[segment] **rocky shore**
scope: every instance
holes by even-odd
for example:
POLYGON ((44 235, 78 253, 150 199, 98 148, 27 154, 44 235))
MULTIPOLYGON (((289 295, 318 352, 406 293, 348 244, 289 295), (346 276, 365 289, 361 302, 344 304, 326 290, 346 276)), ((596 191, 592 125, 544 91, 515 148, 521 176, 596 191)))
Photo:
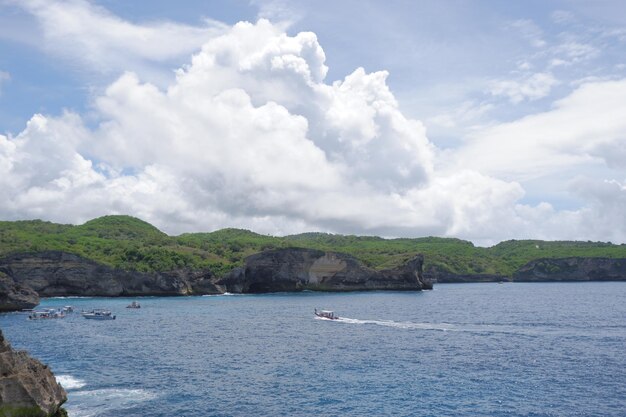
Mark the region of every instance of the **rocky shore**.
POLYGON ((424 270, 424 256, 418 255, 396 269, 376 270, 368 267, 352 256, 341 253, 299 248, 288 248, 264 251, 247 257, 242 266, 221 277, 217 277, 209 270, 181 269, 163 272, 141 272, 116 269, 70 253, 60 251, 14 254, 0 260, 0 311, 14 311, 37 306, 40 297, 69 296, 159 296, 221 294, 225 292, 238 293, 257 293, 306 290, 323 291, 403 290, 416 291, 432 288, 432 283, 490 282, 507 281, 531 282, 536 281, 583 281, 626 280, 626 258, 588 258, 580 257, 539 259, 530 262, 520 268, 511 276, 483 274, 456 274, 432 266, 424 270))
POLYGON ((67 395, 64 389, 56 380, 48 366, 29 356, 26 352, 14 350, 4 337, 0 329, 0 416, 7 417, 62 417, 68 415, 61 406, 67 399, 67 395))
POLYGON ((115 269, 73 254, 57 251, 48 251, 37 253, 15 254, 0 260, 0 311, 9 311, 32 307, 38 304, 40 297, 69 296, 150 296, 219 294, 224 292, 247 293, 312 290, 330 291, 385 290, 407 290, 416 291, 432 288, 422 275, 423 256, 419 256, 397 269, 378 271, 365 267, 355 258, 345 254, 304 249, 292 248, 264 252, 248 257, 243 267, 236 268, 224 277, 216 277, 208 270, 179 269, 174 271, 147 273, 115 269))
POLYGON ((70 253, 55 251, 46 251, 38 253, 15 254, 0 260, 0 272, 11 278, 21 288, 31 288, 41 297, 68 296, 150 296, 173 295, 213 294, 221 292, 213 283, 214 277, 210 271, 182 269, 172 271, 148 273, 116 269, 70 253))
POLYGON ((615 281, 626 280, 626 258, 588 258, 571 257, 567 258, 547 259, 540 259, 532 261, 517 270, 513 276, 513 281, 526 282, 551 281, 615 281))
POLYGON ((462 283, 485 282, 549 282, 572 281, 626 281, 626 258, 582 257, 569 257, 567 258, 544 258, 531 261, 521 267, 510 276, 491 274, 457 274, 434 267, 426 268, 424 274, 425 280, 437 283, 462 283))

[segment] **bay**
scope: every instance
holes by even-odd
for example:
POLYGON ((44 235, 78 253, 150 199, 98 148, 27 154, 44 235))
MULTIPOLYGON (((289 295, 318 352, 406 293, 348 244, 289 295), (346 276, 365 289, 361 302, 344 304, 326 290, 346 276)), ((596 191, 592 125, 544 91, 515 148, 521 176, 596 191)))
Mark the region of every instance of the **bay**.
POLYGON ((117 317, 114 321, 85 320, 76 312, 64 319, 29 321, 23 313, 0 314, 0 326, 14 347, 24 349, 50 366, 69 393, 69 416, 323 416, 393 415, 398 416, 625 416, 626 410, 626 282, 589 283, 440 284, 432 291, 410 292, 314 293, 188 297, 138 297, 142 309, 126 309, 132 298, 86 298, 44 299, 41 307, 59 307, 70 303, 77 309, 110 308, 117 317), (342 319, 334 322, 313 317, 314 308, 333 309, 342 319))

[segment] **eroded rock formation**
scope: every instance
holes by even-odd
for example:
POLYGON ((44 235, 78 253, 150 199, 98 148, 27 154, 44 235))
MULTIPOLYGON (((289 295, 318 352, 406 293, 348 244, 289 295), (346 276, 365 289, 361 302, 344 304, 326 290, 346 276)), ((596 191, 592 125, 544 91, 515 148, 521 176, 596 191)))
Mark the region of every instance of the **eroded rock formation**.
POLYGON ((182 295, 219 293, 219 291, 213 284, 213 276, 210 271, 184 269, 166 272, 156 272, 148 273, 120 270, 68 253, 56 251, 47 251, 34 254, 15 254, 0 260, 0 271, 11 277, 16 284, 31 288, 42 297, 63 296, 127 296, 150 295, 182 295))
POLYGON ((243 267, 237 268, 215 283, 225 291, 239 293, 263 293, 268 292, 314 290, 325 291, 386 290, 419 290, 432 288, 430 284, 425 282, 422 277, 423 256, 418 256, 399 268, 389 270, 377 271, 366 267, 355 258, 345 254, 308 249, 290 248, 262 252, 248 257, 243 267))
POLYGON ((29 287, 15 283, 13 279, 2 272, 0 272, 0 312, 7 311, 13 311, 32 308, 39 304, 39 297, 37 293, 29 287))
POLYGON ((516 271, 513 276, 514 281, 528 282, 533 281, 601 281, 626 280, 626 258, 592 258, 570 257, 568 258, 558 258, 552 259, 548 258, 535 260, 528 263, 516 271))
POLYGON ((48 416, 59 416, 66 415, 60 406, 68 399, 66 393, 62 387, 57 381, 49 368, 23 351, 15 351, 5 339, 0 329, 0 416, 12 417, 17 416, 41 417, 48 416))

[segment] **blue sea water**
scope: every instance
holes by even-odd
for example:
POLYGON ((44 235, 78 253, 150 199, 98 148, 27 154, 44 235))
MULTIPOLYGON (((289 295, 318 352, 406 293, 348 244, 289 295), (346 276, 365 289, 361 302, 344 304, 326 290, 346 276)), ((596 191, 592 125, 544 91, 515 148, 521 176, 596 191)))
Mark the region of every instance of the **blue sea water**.
POLYGON ((156 298, 138 298, 142 306, 138 311, 124 308, 132 299, 79 298, 43 300, 42 306, 56 307, 71 304, 78 309, 109 308, 118 316, 114 321, 84 320, 78 312, 64 319, 28 321, 26 315, 15 313, 0 315, 0 326, 15 348, 24 348, 49 365, 69 392, 66 407, 72 416, 416 416, 626 416, 626 283, 441 284, 426 292, 315 293, 156 298), (333 321, 314 318, 313 308, 331 308, 344 319, 333 321))

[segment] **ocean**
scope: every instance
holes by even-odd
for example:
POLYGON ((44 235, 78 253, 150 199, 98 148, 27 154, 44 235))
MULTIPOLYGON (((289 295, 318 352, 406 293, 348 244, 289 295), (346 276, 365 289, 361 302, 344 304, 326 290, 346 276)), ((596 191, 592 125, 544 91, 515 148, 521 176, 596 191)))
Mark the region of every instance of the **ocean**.
POLYGON ((438 284, 433 291, 405 292, 312 293, 189 297, 100 298, 43 299, 41 307, 72 305, 77 309, 108 308, 118 317, 111 321, 86 320, 76 312, 64 319, 29 321, 23 313, 0 314, 0 326, 14 347, 26 350, 49 365, 68 392, 66 407, 71 417, 104 416, 467 416, 626 416, 626 282, 596 283, 438 284), (314 308, 333 309, 342 319, 334 321, 314 318, 314 308), (142 309, 125 309, 132 300, 140 301, 142 309))

